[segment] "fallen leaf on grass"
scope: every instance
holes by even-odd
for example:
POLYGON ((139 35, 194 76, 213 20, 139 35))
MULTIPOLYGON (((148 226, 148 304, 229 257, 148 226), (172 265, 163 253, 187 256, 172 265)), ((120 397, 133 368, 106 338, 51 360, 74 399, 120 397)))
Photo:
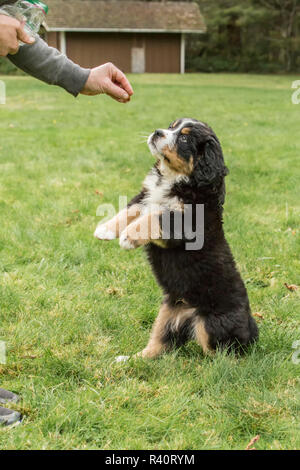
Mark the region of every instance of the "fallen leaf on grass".
POLYGON ((102 194, 104 193, 98 190, 95 190, 95 194, 100 195, 98 196, 103 197, 104 194, 102 194))
POLYGON ((260 312, 256 312, 252 314, 254 315, 252 316, 257 317, 263 319, 264 319, 263 313, 262 315, 260 312))
POLYGON ((252 447, 254 443, 258 441, 260 439, 260 435, 257 435, 253 438, 252 438, 246 447, 245 450, 256 450, 255 447, 252 447))
POLYGON ((113 295, 116 296, 121 297, 125 294, 124 293, 123 289, 119 288, 111 287, 113 288, 110 288, 106 289, 106 293, 109 295, 113 295))
POLYGON ((300 287, 294 284, 292 284, 288 285, 287 283, 284 283, 285 287, 290 291, 295 291, 300 287))
POLYGON ((296 235, 297 231, 296 229, 292 229, 290 226, 285 232, 287 233, 291 233, 294 237, 296 235))

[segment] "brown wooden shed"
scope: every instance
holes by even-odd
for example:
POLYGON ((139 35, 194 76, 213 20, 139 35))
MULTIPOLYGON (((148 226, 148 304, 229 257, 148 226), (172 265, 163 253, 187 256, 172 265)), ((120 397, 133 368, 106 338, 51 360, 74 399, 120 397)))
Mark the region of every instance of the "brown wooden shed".
POLYGON ((176 2, 153 2, 104 0, 48 0, 49 10, 45 25, 47 42, 67 55, 74 61, 84 67, 90 68, 109 61, 114 63, 125 72, 140 73, 185 73, 185 35, 192 33, 203 33, 206 29, 204 20, 196 3, 176 2))

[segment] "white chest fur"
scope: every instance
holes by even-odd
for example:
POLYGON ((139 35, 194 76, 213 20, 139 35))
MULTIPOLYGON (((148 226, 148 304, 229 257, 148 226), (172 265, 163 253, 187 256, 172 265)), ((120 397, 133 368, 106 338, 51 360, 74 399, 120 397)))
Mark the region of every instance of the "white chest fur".
POLYGON ((144 188, 146 191, 146 196, 143 202, 145 207, 145 212, 150 210, 151 211, 157 208, 154 206, 159 206, 163 208, 166 208, 175 210, 182 209, 182 205, 178 197, 170 197, 170 193, 171 189, 174 184, 179 178, 177 174, 168 174, 160 176, 155 169, 152 169, 150 173, 147 176, 144 181, 144 188))

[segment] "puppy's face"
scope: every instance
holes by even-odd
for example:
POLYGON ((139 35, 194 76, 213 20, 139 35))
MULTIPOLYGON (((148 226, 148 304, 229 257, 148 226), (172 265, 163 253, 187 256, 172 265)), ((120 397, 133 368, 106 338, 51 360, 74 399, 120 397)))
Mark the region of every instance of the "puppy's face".
POLYGON ((162 165, 167 167, 175 173, 194 178, 199 183, 211 183, 217 175, 222 176, 226 174, 221 147, 216 136, 210 127, 204 123, 194 119, 185 118, 176 120, 166 129, 158 129, 151 134, 148 139, 148 145, 152 154, 158 158, 162 163, 162 165))

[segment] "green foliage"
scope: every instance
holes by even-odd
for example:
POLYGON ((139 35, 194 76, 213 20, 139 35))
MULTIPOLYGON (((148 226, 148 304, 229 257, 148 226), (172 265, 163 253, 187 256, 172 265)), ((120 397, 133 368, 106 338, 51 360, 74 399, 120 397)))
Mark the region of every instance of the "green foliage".
POLYGON ((299 0, 288 0, 280 2, 269 0, 241 0, 237 2, 232 0, 217 0, 213 2, 204 0, 197 0, 207 24, 207 33, 202 36, 198 35, 190 38, 188 43, 187 66, 189 70, 210 72, 219 71, 227 71, 288 72, 300 70, 299 50, 300 46, 300 7, 299 0), (294 3, 294 10, 290 9, 294 3), (279 2, 281 9, 277 7, 279 2))
POLYGON ((136 93, 130 104, 123 106, 106 97, 80 97, 76 100, 63 91, 24 77, 6 77, 7 105, 0 105, 0 340, 7 342, 7 365, 0 365, 0 386, 20 393, 23 401, 13 406, 24 414, 23 424, 13 429, 0 428, 0 448, 5 449, 244 449, 251 439, 259 433, 256 449, 299 449, 299 366, 291 362, 293 341, 299 340, 299 291, 289 291, 283 283, 300 285, 299 236, 299 107, 291 103, 291 82, 295 77, 212 74, 158 75, 130 76, 136 93), (117 241, 102 243, 92 237, 99 219, 95 213, 99 204, 112 203, 117 208, 119 195, 134 196, 154 161, 142 137, 182 116, 191 116, 207 121, 215 130, 222 143, 229 174, 226 182, 225 231, 248 289, 253 312, 259 312, 260 341, 242 358, 218 353, 215 357, 204 357, 199 347, 192 343, 155 361, 139 360, 121 364, 113 363, 116 355, 136 353, 145 346, 161 300, 161 294, 142 250, 127 252, 120 249, 117 241))
POLYGON ((8 59, 0 57, 0 75, 23 75, 23 72, 17 69, 8 59))
MULTIPOLYGON (((172 0, 175 1, 194 1, 198 3, 207 25, 207 33, 200 35, 187 35, 187 70, 194 72, 198 71, 205 72, 249 72, 272 73, 300 72, 300 0, 172 0)), ((16 73, 16 68, 0 59, 0 73, 11 74, 16 73)), ((140 0, 144 1, 160 1, 158 0, 140 0)))
MULTIPOLYGON (((300 0, 184 0, 188 2, 194 2, 198 3, 207 25, 207 33, 203 35, 188 36, 187 67, 189 71, 216 72, 226 71, 231 72, 285 72, 300 71, 300 0)), ((147 1, 158 1, 156 0, 143 0, 147 1)), ((174 2, 183 0, 173 0, 174 2)))

